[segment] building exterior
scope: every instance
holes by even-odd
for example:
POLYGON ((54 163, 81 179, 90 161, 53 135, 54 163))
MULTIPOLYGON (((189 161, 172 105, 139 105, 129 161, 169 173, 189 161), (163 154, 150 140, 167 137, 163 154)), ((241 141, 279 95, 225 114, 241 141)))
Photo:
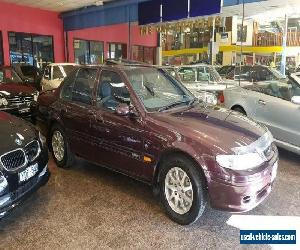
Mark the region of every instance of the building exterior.
POLYGON ((8 65, 19 62, 25 62, 36 66, 42 68, 47 64, 53 62, 75 62, 85 64, 102 64, 105 58, 122 58, 133 59, 155 64, 156 62, 156 49, 158 41, 156 32, 148 35, 141 35, 137 22, 137 4, 133 1, 127 0, 115 5, 91 7, 63 14, 12 4, 0 2, 0 65, 8 65), (18 18, 13 17, 18 14, 18 18))

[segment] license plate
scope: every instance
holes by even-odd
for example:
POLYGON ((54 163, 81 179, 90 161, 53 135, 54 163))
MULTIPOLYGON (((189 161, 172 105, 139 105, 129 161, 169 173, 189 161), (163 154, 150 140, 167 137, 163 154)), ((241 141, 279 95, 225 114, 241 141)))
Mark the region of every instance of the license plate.
POLYGON ((30 108, 22 108, 24 109, 20 109, 19 112, 20 113, 28 113, 30 110, 30 108))
POLYGON ((278 160, 274 165, 272 170, 271 177, 271 182, 273 182, 277 175, 278 164, 278 160))
POLYGON ((38 171, 38 164, 33 164, 35 165, 32 165, 27 168, 23 171, 18 174, 19 180, 19 182, 23 182, 28 180, 34 176, 38 171))

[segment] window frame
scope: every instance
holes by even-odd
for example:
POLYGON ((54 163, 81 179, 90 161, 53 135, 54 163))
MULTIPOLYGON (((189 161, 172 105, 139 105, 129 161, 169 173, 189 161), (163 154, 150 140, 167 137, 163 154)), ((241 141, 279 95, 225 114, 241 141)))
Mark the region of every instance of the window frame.
MULTIPOLYGON (((42 36, 51 38, 51 49, 53 57, 52 58, 52 63, 56 62, 55 61, 55 57, 54 42, 54 36, 52 35, 42 34, 32 33, 13 31, 12 32, 11 30, 7 32, 8 40, 9 49, 9 53, 10 63, 13 64, 11 60, 11 44, 9 40, 10 36, 10 33, 13 33, 18 34, 23 36, 24 35, 30 36, 31 41, 31 46, 32 56, 34 56, 33 38, 33 37, 38 36, 42 36)), ((23 44, 21 39, 21 46, 21 48, 23 44)), ((22 58, 24 53, 22 50, 22 58)), ((43 66, 42 69, 44 69, 43 66)))
POLYGON ((76 54, 75 50, 76 50, 74 45, 76 40, 83 41, 88 43, 88 53, 89 61, 87 62, 84 63, 86 64, 82 64, 78 63, 81 65, 86 65, 91 64, 91 42, 95 42, 103 44, 102 45, 102 60, 101 64, 104 63, 105 59, 104 55, 105 55, 104 46, 104 44, 105 46, 104 41, 94 40, 86 40, 88 39, 75 38, 74 36, 73 41, 74 58, 75 61, 76 59, 76 54))
POLYGON ((122 59, 128 59, 128 47, 127 43, 117 42, 108 42, 108 58, 111 59, 119 60, 117 59, 120 59, 115 57, 113 58, 111 56, 111 46, 112 44, 117 45, 126 46, 126 58, 123 57, 123 47, 122 50, 122 59))

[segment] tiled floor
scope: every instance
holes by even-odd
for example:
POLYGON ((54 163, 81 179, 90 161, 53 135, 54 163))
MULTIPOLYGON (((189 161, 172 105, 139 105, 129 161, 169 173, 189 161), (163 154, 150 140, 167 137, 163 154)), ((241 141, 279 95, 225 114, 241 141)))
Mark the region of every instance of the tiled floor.
POLYGON ((277 180, 272 193, 264 203, 254 210, 243 215, 233 215, 208 208, 202 218, 196 223, 191 226, 184 227, 174 223, 166 217, 159 205, 152 195, 151 188, 122 175, 117 174, 80 160, 69 170, 58 169, 51 159, 49 164, 52 175, 49 183, 30 198, 21 206, 14 210, 12 214, 0 222, 0 248, 23 249, 71 249, 126 248, 151 249, 155 248, 166 249, 222 249, 251 248, 272 248, 268 246, 252 246, 242 247, 239 243, 239 228, 247 228, 254 227, 258 229, 269 228, 280 229, 284 227, 291 229, 297 226, 300 233, 300 157, 285 151, 281 151, 280 167, 277 180))

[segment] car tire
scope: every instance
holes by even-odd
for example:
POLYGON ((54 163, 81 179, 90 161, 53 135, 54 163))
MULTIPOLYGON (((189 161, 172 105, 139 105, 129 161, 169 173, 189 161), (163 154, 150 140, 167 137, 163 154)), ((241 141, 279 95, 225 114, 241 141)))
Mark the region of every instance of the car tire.
POLYGON ((182 225, 186 225, 191 224, 198 220, 204 211, 207 203, 207 192, 205 189, 205 178, 198 166, 189 158, 182 155, 176 155, 163 160, 159 177, 160 193, 160 199, 164 209, 169 217, 174 221, 182 225))
POLYGON ((73 162, 74 162, 74 155, 71 151, 64 130, 57 124, 56 124, 52 127, 50 137, 50 145, 53 158, 59 168, 69 168, 71 167, 73 162))
POLYGON ((234 107, 233 110, 241 114, 246 116, 246 114, 245 110, 241 107, 234 107))

